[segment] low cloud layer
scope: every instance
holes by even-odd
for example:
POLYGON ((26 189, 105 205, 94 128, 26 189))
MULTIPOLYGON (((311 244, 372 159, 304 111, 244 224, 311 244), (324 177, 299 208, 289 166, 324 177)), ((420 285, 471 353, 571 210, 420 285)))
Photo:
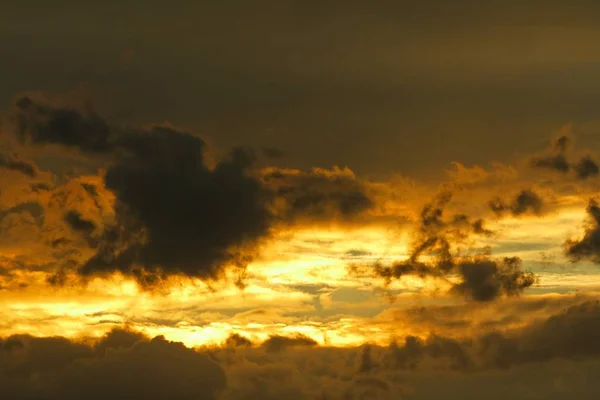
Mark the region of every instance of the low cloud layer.
MULTIPOLYGON (((428 398, 433 381, 440 392, 448 391, 464 398, 487 391, 493 399, 497 389, 503 394, 512 393, 514 399, 529 398, 523 394, 523 373, 530 377, 527 386, 550 399, 560 399, 564 394, 560 387, 542 385, 543 380, 565 375, 572 367, 592 377, 599 367, 600 347, 594 345, 600 326, 600 309, 597 301, 587 301, 567 308, 539 322, 531 323, 517 330, 462 337, 451 337, 432 334, 427 337, 406 336, 388 346, 367 345, 357 348, 339 348, 321 347, 297 337, 272 337, 261 345, 254 345, 246 340, 241 347, 238 340, 228 342, 224 347, 193 350, 160 337, 152 339, 128 330, 115 329, 96 342, 77 342, 61 338, 37 338, 29 336, 13 336, 0 340, 0 380, 4 394, 13 399, 41 398, 49 400, 75 399, 83 397, 103 398, 116 397, 155 399, 276 399, 282 396, 300 399, 359 399, 428 398), (458 387, 451 385, 451 381, 466 381, 475 376, 484 383, 458 387), (276 342, 283 344, 274 351, 271 345, 276 342), (535 378, 528 371, 537 370, 540 376, 535 378)), ((581 382, 573 389, 585 399, 591 399, 596 387, 593 379, 581 382)))

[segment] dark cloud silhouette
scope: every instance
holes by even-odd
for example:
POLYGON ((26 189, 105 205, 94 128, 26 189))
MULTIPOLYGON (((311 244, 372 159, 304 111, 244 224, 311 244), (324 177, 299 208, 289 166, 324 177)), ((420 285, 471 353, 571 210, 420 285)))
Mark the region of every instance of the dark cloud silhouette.
POLYGON ((249 347, 253 345, 252 341, 244 336, 241 335, 236 333, 231 333, 233 334, 229 335, 224 344, 227 347, 233 348, 240 347, 249 347))
MULTIPOLYGON (((206 159, 206 144, 202 139, 187 132, 165 126, 140 129, 113 126, 89 108, 78 109, 58 106, 28 97, 17 99, 13 112, 16 134, 24 142, 35 144, 52 143, 79 149, 84 152, 106 157, 109 164, 104 177, 105 187, 116 195, 116 223, 102 227, 102 232, 73 210, 66 212, 65 221, 72 229, 89 237, 93 231, 97 237, 88 243, 98 251, 78 271, 84 276, 117 271, 134 276, 144 285, 152 285, 171 275, 182 275, 204 279, 218 279, 226 266, 245 267, 260 240, 268 236, 276 222, 292 222, 299 218, 314 219, 351 218, 374 206, 363 186, 348 169, 323 170, 316 168, 309 172, 271 168, 260 173, 253 167, 254 157, 252 152, 239 148, 210 166, 206 159)), ((96 203, 99 210, 98 191, 94 184, 85 183, 81 186, 96 203)))
MULTIPOLYGON (((517 296, 537 281, 533 273, 523 271, 521 260, 515 257, 496 260, 485 254, 470 257, 464 256, 455 256, 451 251, 451 243, 463 241, 473 234, 490 236, 491 232, 483 228, 483 220, 470 221, 468 216, 459 214, 448 220, 444 219, 444 209, 451 199, 451 193, 444 192, 437 196, 429 203, 424 206, 420 215, 420 225, 412 251, 408 259, 388 265, 375 264, 374 270, 376 275, 385 279, 388 284, 393 279, 409 275, 425 278, 431 277, 445 279, 452 275, 458 275, 461 281, 452 285, 450 292, 480 302, 492 301, 501 296, 517 296), (420 261, 423 254, 432 257, 432 261, 420 261)), ((526 203, 523 199, 514 203, 519 205, 526 203)))
POLYGON ((30 177, 37 177, 37 169, 36 165, 28 161, 22 160, 17 157, 13 155, 8 155, 0 154, 0 167, 19 172, 30 177))
MULTIPOLYGON (((241 149, 236 149, 212 168, 207 165, 204 154, 206 150, 204 141, 198 137, 169 127, 155 127, 145 130, 115 128, 91 110, 82 111, 42 104, 25 97, 18 100, 14 117, 17 123, 17 134, 20 138, 37 143, 54 143, 78 148, 85 152, 102 153, 111 152, 112 163, 106 171, 105 186, 117 196, 117 226, 108 227, 97 245, 99 251, 79 271, 85 275, 115 271, 144 277, 146 283, 154 282, 174 273, 207 279, 217 278, 225 265, 232 264, 244 266, 247 261, 246 247, 251 247, 269 232, 272 222, 269 191, 251 173, 252 155, 241 149)), ((91 223, 70 212, 65 219, 74 230, 92 232, 91 223)), ((89 184, 83 188, 93 197, 97 197, 97 190, 89 184)))
POLYGON ((65 215, 64 220, 73 230, 81 233, 86 235, 90 235, 97 228, 95 224, 91 221, 84 219, 78 211, 72 210, 65 215))
POLYGON ((15 123, 17 137, 24 143, 32 142, 39 144, 58 144, 76 148, 93 153, 104 153, 112 150, 111 136, 114 134, 106 121, 91 110, 78 110, 66 107, 56 107, 42 101, 37 101, 27 96, 17 98, 11 118, 15 123))
POLYGON ((521 294, 524 290, 534 284, 536 280, 534 274, 523 272, 522 265, 522 261, 516 257, 494 260, 487 258, 477 258, 461 260, 456 267, 463 281, 453 286, 452 290, 477 301, 491 301, 503 295, 508 296, 513 296, 521 294))
POLYGON ((490 201, 488 204, 491 210, 498 215, 502 215, 507 212, 508 212, 514 216, 524 215, 522 214, 530 213, 538 215, 542 213, 544 204, 543 199, 538 194, 531 190, 523 190, 508 204, 498 197, 490 201))
POLYGON ((538 168, 542 168, 554 170, 563 173, 568 173, 571 167, 566 157, 566 153, 572 140, 567 136, 563 135, 554 140, 552 144, 551 154, 543 156, 535 157, 531 160, 531 166, 538 168))
POLYGON ((586 230, 583 237, 579 239, 568 239, 565 244, 565 252, 568 258, 575 262, 577 262, 585 259, 590 260, 596 263, 600 263, 600 206, 596 200, 590 199, 587 209, 588 218, 586 230))
POLYGON ((331 170, 320 169, 316 168, 309 172, 304 172, 296 170, 271 168, 266 170, 263 178, 267 185, 275 191, 278 198, 283 203, 279 215, 282 219, 291 221, 304 218, 317 219, 330 219, 335 216, 344 219, 350 219, 373 207, 375 203, 368 195, 364 186, 354 175, 350 170, 335 168, 331 170))
POLYGON ((299 335, 287 337, 289 336, 274 335, 269 337, 266 341, 263 342, 261 346, 264 347, 267 352, 278 352, 290 347, 309 347, 316 346, 317 342, 310 338, 304 335, 298 334, 299 335))
POLYGON ((572 139, 568 136, 563 135, 553 141, 550 154, 542 156, 535 157, 531 159, 531 167, 553 170, 564 174, 573 171, 578 179, 584 180, 596 176, 600 173, 600 168, 597 162, 593 160, 590 155, 583 156, 577 162, 569 161, 567 153, 571 145, 572 139))
POLYGON ((573 166, 574 171, 579 179, 586 179, 590 177, 593 177, 598 175, 600 171, 598 164, 589 156, 584 156, 580 161, 573 166))

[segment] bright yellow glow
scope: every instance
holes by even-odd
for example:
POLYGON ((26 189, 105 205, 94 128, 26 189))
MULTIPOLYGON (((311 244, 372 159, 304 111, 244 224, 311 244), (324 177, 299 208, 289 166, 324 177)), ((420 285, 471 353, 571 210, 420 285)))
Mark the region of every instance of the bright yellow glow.
MULTIPOLYGON (((124 324, 153 336, 158 335, 193 346, 222 343, 231 333, 236 332, 256 341, 263 341, 273 334, 286 335, 303 334, 322 344, 341 346, 358 345, 365 342, 387 342, 393 337, 409 334, 420 334, 419 328, 403 322, 376 316, 394 307, 426 301, 419 294, 426 293, 429 302, 446 301, 443 292, 450 283, 406 277, 385 287, 380 279, 351 276, 346 268, 351 262, 371 263, 378 261, 384 262, 406 258, 410 250, 408 233, 396 228, 365 226, 358 227, 301 228, 292 232, 281 232, 263 251, 263 256, 248 267, 247 287, 242 291, 230 283, 217 282, 211 287, 197 280, 180 281, 166 291, 156 293, 141 291, 132 279, 116 276, 106 279, 92 279, 85 287, 71 286, 57 289, 46 286, 44 273, 14 272, 19 280, 29 285, 18 290, 0 290, 0 336, 16 333, 25 333, 43 336, 100 336, 112 327, 124 324)), ((578 235, 586 210, 580 208, 568 208, 546 218, 531 217, 519 219, 506 218, 488 226, 501 233, 500 237, 482 240, 481 244, 491 245, 496 255, 503 255, 503 247, 510 246, 506 254, 522 256, 525 260, 539 257, 540 250, 527 250, 527 244, 548 244, 547 253, 559 254, 566 234, 578 235)), ((600 280, 600 275, 542 273, 539 288, 550 291, 574 287, 593 289, 600 280)))

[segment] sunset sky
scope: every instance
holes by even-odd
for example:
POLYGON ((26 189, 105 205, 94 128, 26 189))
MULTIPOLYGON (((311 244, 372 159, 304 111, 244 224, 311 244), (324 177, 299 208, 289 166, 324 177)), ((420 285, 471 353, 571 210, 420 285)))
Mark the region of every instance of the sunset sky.
POLYGON ((0 261, 0 393, 6 399, 215 399, 588 399, 600 397, 600 145, 600 3, 589 1, 247 1, 31 1, 0 6, 0 261))

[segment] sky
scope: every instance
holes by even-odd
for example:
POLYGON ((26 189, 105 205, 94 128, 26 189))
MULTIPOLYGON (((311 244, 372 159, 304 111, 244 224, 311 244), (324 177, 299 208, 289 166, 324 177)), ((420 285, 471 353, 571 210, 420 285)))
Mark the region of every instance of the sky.
POLYGON ((51 3, 32 0, 25 6, 15 2, 1 6, 0 119, 0 388, 9 399, 283 399, 531 399, 598 398, 600 359, 600 209, 600 101, 599 5, 594 2, 348 1, 90 2, 59 0, 51 3))

